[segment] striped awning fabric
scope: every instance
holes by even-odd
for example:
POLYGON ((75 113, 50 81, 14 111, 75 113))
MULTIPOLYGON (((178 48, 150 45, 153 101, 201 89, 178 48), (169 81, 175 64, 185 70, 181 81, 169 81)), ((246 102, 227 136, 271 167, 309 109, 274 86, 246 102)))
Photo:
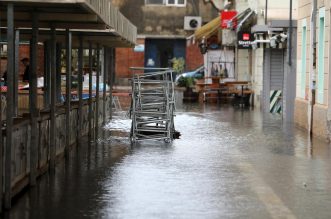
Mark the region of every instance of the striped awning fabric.
POLYGON ((261 33, 259 34, 255 34, 255 46, 252 48, 270 48, 281 49, 285 49, 287 46, 287 42, 286 40, 282 42, 283 41, 279 40, 279 34, 271 34, 265 33, 261 33), (275 39, 275 46, 272 47, 270 42, 271 42, 272 39, 275 39))

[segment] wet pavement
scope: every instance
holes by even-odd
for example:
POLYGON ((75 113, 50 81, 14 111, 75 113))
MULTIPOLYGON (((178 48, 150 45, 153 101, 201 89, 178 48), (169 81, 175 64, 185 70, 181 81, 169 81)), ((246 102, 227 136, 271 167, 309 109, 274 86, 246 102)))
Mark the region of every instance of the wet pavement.
POLYGON ((130 122, 122 112, 107 125, 98 145, 84 146, 73 151, 71 159, 58 165, 55 176, 47 174, 41 177, 38 186, 24 193, 14 204, 12 209, 4 218, 22 219, 27 218, 145 218, 286 218, 331 218, 331 172, 330 145, 317 139, 310 140, 304 132, 294 128, 283 126, 280 116, 262 116, 259 110, 235 109, 229 106, 205 105, 185 105, 180 108, 175 120, 176 129, 182 133, 181 138, 168 145, 154 142, 131 146, 127 138, 130 122))

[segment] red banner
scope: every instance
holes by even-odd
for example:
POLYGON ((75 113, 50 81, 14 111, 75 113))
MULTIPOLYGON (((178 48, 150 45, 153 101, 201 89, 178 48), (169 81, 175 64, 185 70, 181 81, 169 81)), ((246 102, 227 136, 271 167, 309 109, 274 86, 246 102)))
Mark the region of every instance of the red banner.
POLYGON ((235 28, 237 25, 237 21, 235 18, 231 24, 231 26, 228 25, 230 25, 229 22, 237 15, 237 11, 222 11, 221 14, 221 28, 225 29, 228 28, 235 28))

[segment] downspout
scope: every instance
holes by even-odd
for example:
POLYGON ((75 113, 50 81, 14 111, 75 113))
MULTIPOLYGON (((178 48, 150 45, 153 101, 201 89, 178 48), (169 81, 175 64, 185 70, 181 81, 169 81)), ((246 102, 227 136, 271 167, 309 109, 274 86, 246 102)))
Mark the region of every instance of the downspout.
POLYGON ((269 24, 268 23, 268 0, 266 0, 265 5, 265 25, 269 24))
MULTIPOLYGON (((327 129, 329 143, 331 140, 331 89, 328 89, 328 105, 327 122, 327 129)), ((331 43, 329 43, 329 50, 328 59, 329 65, 328 78, 329 86, 331 83, 331 60, 330 62, 331 54, 331 43)), ((329 29, 329 42, 331 42, 331 35, 330 33, 331 29, 329 29)))
POLYGON ((289 52, 288 57, 288 65, 291 66, 292 64, 292 31, 293 27, 292 22, 293 21, 292 16, 292 0, 290 0, 290 4, 289 21, 289 25, 288 42, 289 47, 288 54, 289 52))
POLYGON ((309 134, 312 134, 313 128, 313 108, 315 100, 315 86, 313 85, 315 76, 316 66, 316 18, 317 4, 317 0, 313 0, 312 10, 311 14, 310 25, 310 47, 309 68, 310 66, 309 73, 309 79, 308 100, 308 130, 309 134))

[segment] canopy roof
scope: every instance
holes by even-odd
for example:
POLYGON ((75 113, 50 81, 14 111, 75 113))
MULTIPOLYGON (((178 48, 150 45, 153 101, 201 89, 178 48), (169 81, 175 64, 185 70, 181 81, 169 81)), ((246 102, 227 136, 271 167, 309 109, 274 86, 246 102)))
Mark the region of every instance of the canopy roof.
MULTIPOLYGON (((14 5, 14 22, 15 28, 32 28, 32 17, 33 13, 38 13, 38 27, 40 28, 49 29, 54 26, 57 30, 66 29, 74 30, 77 32, 84 32, 84 36, 92 35, 94 40, 99 36, 100 44, 106 43, 105 38, 106 36, 113 37, 112 42, 117 41, 123 46, 133 46, 136 42, 137 32, 137 28, 112 5, 110 0, 22 0, 18 1, 2 0, 0 2, 0 7, 12 2, 14 5)), ((1 21, 7 20, 6 7, 1 7, 0 16, 1 21)))
POLYGON ((216 33, 220 29, 221 21, 220 17, 216 17, 216 18, 204 25, 196 30, 194 35, 196 40, 200 40, 204 38, 206 39, 216 33))

